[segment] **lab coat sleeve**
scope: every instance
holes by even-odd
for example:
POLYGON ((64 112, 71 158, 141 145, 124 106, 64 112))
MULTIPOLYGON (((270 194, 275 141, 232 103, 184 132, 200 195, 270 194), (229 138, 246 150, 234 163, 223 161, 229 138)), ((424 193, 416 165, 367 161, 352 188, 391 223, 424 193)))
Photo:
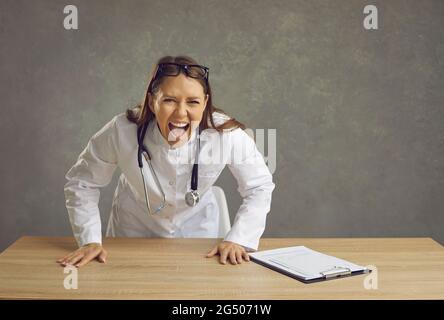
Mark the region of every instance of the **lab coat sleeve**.
POLYGON ((238 183, 238 191, 243 199, 242 203, 235 217, 232 227, 224 239, 241 245, 248 251, 254 251, 258 249, 260 239, 265 229, 267 213, 270 211, 272 191, 276 188, 272 180, 272 176, 266 164, 262 155, 257 148, 253 139, 243 130, 239 128, 232 131, 232 142, 231 159, 227 165, 238 183))
POLYGON ((74 235, 79 247, 92 242, 102 243, 101 223, 100 214, 98 206, 100 194, 99 188, 103 187, 109 184, 111 180, 118 163, 117 158, 116 135, 117 137, 116 124, 116 117, 115 117, 91 137, 84 150, 82 151, 73 167, 67 172, 65 176, 68 181, 64 187, 66 206, 74 235))

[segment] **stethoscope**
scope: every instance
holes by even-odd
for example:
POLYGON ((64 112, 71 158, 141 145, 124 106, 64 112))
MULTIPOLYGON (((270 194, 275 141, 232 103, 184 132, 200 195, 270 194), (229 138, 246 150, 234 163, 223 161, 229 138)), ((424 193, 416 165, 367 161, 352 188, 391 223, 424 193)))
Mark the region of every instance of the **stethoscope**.
MULTIPOLYGON (((145 200, 147 205, 148 212, 151 214, 156 214, 160 212, 166 205, 165 194, 157 176, 153 168, 151 161, 152 157, 143 142, 148 126, 148 122, 143 125, 144 126, 139 126, 137 130, 138 144, 138 164, 142 177, 145 196, 145 200), (157 187, 160 191, 162 200, 160 206, 156 208, 152 212, 151 208, 147 193, 147 188, 146 183, 143 172, 142 154, 149 165, 150 170, 155 182, 157 187)), ((196 206, 200 199, 200 196, 198 192, 198 166, 200 146, 200 136, 201 130, 199 125, 197 136, 196 152, 195 159, 195 163, 193 164, 191 180, 191 190, 186 193, 185 197, 185 201, 188 206, 192 207, 196 206)))

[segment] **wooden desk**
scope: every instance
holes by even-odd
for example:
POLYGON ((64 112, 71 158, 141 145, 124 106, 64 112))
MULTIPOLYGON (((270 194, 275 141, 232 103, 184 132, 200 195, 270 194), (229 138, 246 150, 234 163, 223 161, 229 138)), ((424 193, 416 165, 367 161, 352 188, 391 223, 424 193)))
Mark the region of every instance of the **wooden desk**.
POLYGON ((252 262, 235 265, 220 265, 217 257, 205 259, 205 253, 219 240, 213 239, 170 239, 108 238, 103 241, 109 253, 106 265, 95 261, 78 270, 78 289, 65 290, 63 283, 66 275, 63 268, 55 262, 58 258, 75 249, 76 245, 73 238, 39 237, 22 237, 0 255, 0 298, 75 299, 409 299, 444 299, 444 248, 430 238, 355 238, 351 239, 337 238, 284 238, 262 239, 260 250, 289 246, 301 245, 363 265, 375 265, 378 272, 378 290, 365 289, 364 280, 367 275, 363 275, 312 284, 305 284, 252 262))

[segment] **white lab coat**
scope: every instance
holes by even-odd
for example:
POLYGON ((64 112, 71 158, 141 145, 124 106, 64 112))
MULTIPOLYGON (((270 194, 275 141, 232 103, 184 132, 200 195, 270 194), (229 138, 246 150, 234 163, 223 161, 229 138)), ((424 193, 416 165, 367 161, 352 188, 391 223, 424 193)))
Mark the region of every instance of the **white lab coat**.
MULTIPOLYGON (((240 128, 219 133, 212 129, 202 131, 201 138, 199 160, 198 190, 201 197, 200 202, 194 207, 189 207, 185 201, 185 195, 190 189, 191 174, 197 142, 195 131, 183 146, 172 148, 162 136, 155 119, 149 124, 145 137, 144 142, 152 156, 152 164, 166 196, 166 206, 158 215, 150 215, 147 210, 141 173, 137 161, 137 126, 126 118, 126 114, 122 113, 114 117, 92 137, 74 165, 66 174, 67 183, 64 188, 67 209, 74 235, 79 246, 92 242, 102 243, 101 223, 98 205, 100 193, 99 188, 109 185, 116 167, 121 168, 121 174, 115 191, 106 235, 122 237, 177 237, 218 238, 219 212, 215 197, 210 188, 214 183, 226 164, 237 180, 239 192, 243 199, 230 230, 224 239, 241 245, 249 251, 257 250, 260 238, 265 228, 267 214, 270 209, 272 192, 275 186, 272 180, 272 176, 254 142, 246 132, 240 128)), ((160 203, 160 193, 153 180, 147 163, 143 158, 143 170, 152 207, 160 203)), ((228 118, 220 113, 213 113, 216 125, 223 123, 228 118)))

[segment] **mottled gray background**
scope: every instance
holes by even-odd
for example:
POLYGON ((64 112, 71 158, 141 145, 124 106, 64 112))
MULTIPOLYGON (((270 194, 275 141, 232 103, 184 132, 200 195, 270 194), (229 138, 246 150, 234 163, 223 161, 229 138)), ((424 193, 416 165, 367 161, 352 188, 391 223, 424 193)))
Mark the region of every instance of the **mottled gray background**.
MULTIPOLYGON (((1 116, 0 120, 1 180, 0 251, 22 235, 72 236, 64 201, 64 176, 92 135, 114 116, 142 99, 151 65, 162 55, 187 54, 211 68, 210 77, 214 92, 215 104, 252 128, 275 128, 277 132, 277 167, 274 177, 276 187, 264 237, 375 237, 430 236, 444 244, 444 92, 444 1, 208 1, 36 1, 0 0, 0 76, 1 116), (363 9, 365 4, 377 4, 379 11, 379 31, 367 31, 362 27, 363 9), (63 6, 74 3, 79 8, 79 31, 66 31, 63 27, 63 6)), ((234 179, 227 169, 218 182, 225 190, 230 201, 230 213, 234 215, 241 202, 234 179)), ((112 183, 103 190, 100 205, 103 224, 107 220, 118 175, 117 171, 112 183)))

